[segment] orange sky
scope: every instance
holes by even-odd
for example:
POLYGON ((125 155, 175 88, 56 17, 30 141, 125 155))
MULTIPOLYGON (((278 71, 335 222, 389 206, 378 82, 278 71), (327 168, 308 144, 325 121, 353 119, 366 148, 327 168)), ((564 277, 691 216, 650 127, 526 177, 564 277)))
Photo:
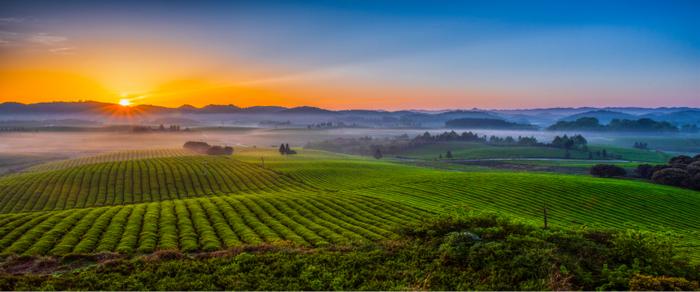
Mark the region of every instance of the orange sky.
POLYGON ((159 48, 168 45, 111 46, 104 42, 97 46, 83 46, 79 52, 60 54, 43 51, 25 51, 14 54, 0 71, 0 102, 9 101, 27 103, 59 101, 91 100, 116 103, 125 97, 135 104, 151 104, 173 107, 189 104, 200 107, 210 104, 233 104, 243 107, 259 105, 274 105, 290 107, 306 105, 334 109, 362 108, 383 109, 428 108, 460 106, 469 95, 482 105, 484 100, 493 100, 492 106, 499 106, 493 94, 478 94, 474 92, 407 86, 370 81, 347 80, 332 70, 303 72, 279 68, 272 68, 210 55, 206 58, 189 50, 170 49, 164 52, 159 48), (441 102, 437 104, 434 98, 438 98, 441 102))
POLYGON ((505 11, 500 3, 480 12, 469 3, 460 3, 461 8, 420 4, 416 7, 380 1, 356 2, 360 10, 334 6, 334 2, 318 3, 307 9, 260 1, 222 1, 218 3, 171 2, 165 10, 160 2, 98 1, 48 1, 40 5, 31 1, 0 1, 0 102, 41 102, 91 100, 115 103, 127 98, 134 104, 149 104, 175 107, 184 105, 232 104, 243 107, 259 105, 313 106, 331 109, 440 109, 605 106, 700 106, 700 52, 696 26, 686 25, 697 20, 693 10, 679 5, 674 13, 664 14, 653 6, 619 26, 619 11, 611 8, 600 17, 594 17, 603 10, 584 5, 591 17, 575 18, 580 9, 571 9, 568 3, 552 11, 549 4, 537 8, 515 1, 516 11, 526 8, 551 14, 544 23, 533 14, 499 16, 505 11), (667 24, 666 30, 660 30, 659 21, 667 24), (658 21, 645 22, 659 16, 658 21))

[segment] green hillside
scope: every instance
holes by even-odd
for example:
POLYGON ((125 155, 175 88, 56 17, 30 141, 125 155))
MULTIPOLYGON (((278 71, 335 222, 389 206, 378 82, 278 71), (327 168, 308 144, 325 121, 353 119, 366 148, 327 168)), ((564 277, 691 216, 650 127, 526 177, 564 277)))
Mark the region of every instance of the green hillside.
POLYGON ((126 160, 88 164, 56 170, 26 173, 0 178, 0 213, 47 210, 54 210, 158 201, 206 195, 269 191, 284 189, 303 189, 307 187, 301 182, 260 167, 227 157, 195 156, 156 158, 126 160))
POLYGON ((145 253, 163 249, 178 249, 185 252, 200 251, 209 251, 246 244, 255 245, 264 243, 293 244, 312 246, 323 246, 331 244, 349 245, 391 238, 397 225, 416 222, 425 212, 412 207, 388 201, 354 196, 325 195, 321 196, 302 193, 266 194, 231 196, 220 196, 118 206, 58 211, 25 213, 0 216, 0 250, 2 254, 18 254, 35 255, 40 254, 59 255, 96 252, 145 253))
POLYGON ((0 178, 0 224, 0 254, 44 254, 55 255, 109 251, 128 253, 146 253, 163 249, 178 249, 186 252, 215 250, 235 246, 265 243, 316 246, 368 243, 395 236, 396 229, 430 214, 469 211, 493 211, 520 218, 541 226, 543 207, 547 207, 551 226, 597 226, 616 229, 636 228, 644 230, 669 232, 678 239, 677 245, 690 253, 696 251, 700 240, 700 193, 692 191, 628 180, 600 179, 582 176, 501 172, 464 172, 437 170, 326 152, 302 150, 297 155, 282 156, 274 149, 239 148, 232 157, 208 156, 185 156, 102 160, 49 170, 29 172, 0 178))
MULTIPOLYGON (((502 146, 471 142, 441 142, 439 143, 433 143, 414 148, 401 152, 400 156, 423 159, 434 159, 441 155, 444 157, 447 151, 451 151, 454 159, 476 160, 477 159, 508 159, 529 158, 562 159, 567 155, 565 149, 540 146, 502 146)), ((623 160, 636 161, 654 163, 663 163, 668 161, 673 155, 652 150, 645 150, 604 145, 590 145, 589 150, 595 152, 605 149, 608 155, 621 155, 623 160)), ((589 159, 589 153, 585 151, 572 150, 570 153, 570 159, 589 159)), ((596 159, 602 159, 599 157, 593 157, 596 159)))

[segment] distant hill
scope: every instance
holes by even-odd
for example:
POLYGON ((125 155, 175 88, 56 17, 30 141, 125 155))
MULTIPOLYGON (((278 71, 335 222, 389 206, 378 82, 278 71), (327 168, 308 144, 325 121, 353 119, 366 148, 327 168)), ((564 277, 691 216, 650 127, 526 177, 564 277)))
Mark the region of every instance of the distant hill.
POLYGON ((700 125, 700 110, 686 110, 676 111, 668 113, 653 113, 644 115, 643 117, 652 119, 657 120, 666 121, 681 125, 684 124, 689 124, 700 125))
POLYGON ((520 125, 534 125, 542 127, 561 121, 574 121, 582 117, 596 118, 600 123, 605 124, 615 119, 622 120, 636 120, 643 117, 658 121, 667 121, 678 127, 688 124, 700 125, 700 109, 692 108, 624 108, 550 108, 495 110, 474 109, 466 110, 401 110, 397 111, 352 109, 348 110, 331 110, 308 106, 302 106, 290 108, 278 106, 253 106, 244 108, 231 104, 221 104, 196 107, 188 104, 173 108, 153 105, 137 105, 126 108, 116 104, 92 101, 82 102, 53 102, 26 104, 11 102, 0 103, 0 120, 62 120, 76 118, 88 120, 101 120, 108 123, 121 119, 130 122, 147 122, 166 117, 185 118, 205 124, 220 123, 228 121, 235 123, 257 123, 265 121, 284 122, 290 121, 292 125, 301 126, 318 123, 336 123, 355 124, 359 126, 384 127, 437 128, 444 127, 447 121, 462 119, 488 119, 501 120, 520 125))
POLYGON ((315 107, 305 106, 300 106, 302 107, 298 107, 286 109, 278 112, 281 114, 313 114, 317 115, 322 114, 335 114, 336 112, 328 110, 315 107))
POLYGON ((592 118, 596 118, 600 122, 606 124, 615 119, 627 119, 631 120, 640 118, 638 116, 617 111, 605 110, 595 110, 591 111, 587 111, 582 113, 575 114, 565 117, 560 120, 565 121, 574 121, 580 118, 585 118, 583 117, 592 118))
POLYGON ((500 119, 478 118, 464 118, 460 119, 448 120, 445 124, 446 127, 455 128, 487 129, 524 129, 528 130, 537 129, 537 127, 532 125, 526 124, 521 124, 510 122, 500 119))
POLYGON ((547 130, 560 131, 570 130, 585 131, 607 131, 630 132, 678 132, 679 128, 666 121, 656 121, 646 118, 633 120, 625 119, 614 119, 606 125, 601 124, 596 118, 590 117, 581 117, 574 121, 560 121, 548 127, 547 130))

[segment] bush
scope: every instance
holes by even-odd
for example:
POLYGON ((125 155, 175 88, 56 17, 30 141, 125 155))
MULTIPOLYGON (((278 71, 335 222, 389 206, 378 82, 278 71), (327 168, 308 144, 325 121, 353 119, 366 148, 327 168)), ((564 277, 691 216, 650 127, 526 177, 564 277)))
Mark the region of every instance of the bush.
POLYGON ((672 167, 677 168, 685 168, 689 163, 690 165, 693 161, 693 157, 692 159, 690 156, 685 155, 681 155, 673 157, 669 160, 669 163, 672 167))
POLYGON ((650 179, 653 174, 654 170, 655 172, 654 166, 653 166, 649 164, 641 164, 637 166, 637 167, 634 171, 635 175, 641 178, 648 179, 650 179))
POLYGON ((187 141, 183 146, 183 148, 202 154, 213 155, 229 155, 233 154, 233 148, 229 146, 221 147, 223 146, 212 146, 205 142, 191 141, 187 141))
POLYGON ((661 184, 683 187, 687 185, 690 179, 688 172, 682 169, 678 168, 667 168, 655 172, 651 179, 655 182, 661 184))
POLYGON ((689 183, 689 187, 696 190, 700 190, 700 173, 698 173, 696 174, 690 178, 689 183))
POLYGON ((700 289, 700 287, 697 281, 690 281, 684 278, 677 277, 659 276, 636 275, 630 280, 629 289, 635 291, 692 291, 700 289))
POLYGON ((183 148, 200 153, 204 153, 211 147, 208 143, 204 142, 196 141, 187 141, 183 146, 183 148))
POLYGON ((208 149, 207 148, 206 154, 211 155, 229 155, 233 154, 233 148, 228 146, 224 147, 218 146, 213 146, 208 149))
POLYGON ((597 164, 591 168, 590 173, 592 175, 600 177, 618 177, 625 176, 626 172, 624 168, 615 165, 605 164, 597 164))
POLYGON ((691 177, 695 176, 696 174, 700 173, 700 161, 696 161, 692 163, 688 165, 687 164, 686 170, 691 177))

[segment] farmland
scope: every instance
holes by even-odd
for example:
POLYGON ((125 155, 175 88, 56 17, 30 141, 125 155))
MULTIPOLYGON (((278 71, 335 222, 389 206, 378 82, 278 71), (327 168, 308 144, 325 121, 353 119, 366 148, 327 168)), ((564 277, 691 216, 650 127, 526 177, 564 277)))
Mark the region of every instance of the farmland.
POLYGON ((697 192, 633 181, 596 179, 588 177, 545 174, 494 172, 460 172, 436 170, 319 151, 302 150, 297 156, 281 156, 272 149, 241 148, 233 157, 186 156, 174 151, 170 157, 155 157, 151 154, 128 153, 50 163, 50 168, 35 168, 31 171, 1 178, 0 249, 5 254, 59 254, 113 251, 128 253, 145 253, 163 249, 178 249, 184 251, 215 250, 243 244, 272 243, 282 241, 311 246, 380 240, 392 236, 394 228, 408 222, 415 222, 422 216, 456 209, 493 211, 539 223, 543 206, 548 207, 550 224, 562 226, 596 226, 608 228, 640 228, 646 230, 671 232, 680 238, 679 247, 687 251, 697 246, 700 216, 696 211, 700 204, 697 192))
POLYGON ((184 252, 209 251, 238 246, 245 244, 254 245, 265 243, 285 243, 310 246, 326 246, 330 244, 346 245, 390 238, 395 235, 393 228, 398 224, 416 222, 425 212, 412 207, 379 199, 368 199, 357 196, 317 195, 288 193, 212 197, 84 209, 6 215, 0 216, 0 248, 4 254, 47 255, 64 255, 72 253, 108 252, 133 253, 147 253, 163 249, 178 249, 184 252))
MULTIPOLYGON (((470 142, 444 142, 425 145, 402 152, 400 156, 423 159, 434 159, 441 155, 444 157, 447 151, 451 151, 454 159, 478 160, 479 159, 517 159, 530 158, 553 159, 563 159, 566 154, 566 150, 559 148, 536 146, 501 146, 470 142)), ((609 156, 619 155, 624 160, 654 163, 662 163, 667 161, 672 155, 652 150, 645 150, 605 145, 591 145, 588 149, 593 152, 605 150, 609 156)), ((582 160, 589 159, 589 155, 587 151, 572 150, 570 153, 570 159, 577 159, 582 160)), ((601 157, 595 157, 597 160, 601 157)))

